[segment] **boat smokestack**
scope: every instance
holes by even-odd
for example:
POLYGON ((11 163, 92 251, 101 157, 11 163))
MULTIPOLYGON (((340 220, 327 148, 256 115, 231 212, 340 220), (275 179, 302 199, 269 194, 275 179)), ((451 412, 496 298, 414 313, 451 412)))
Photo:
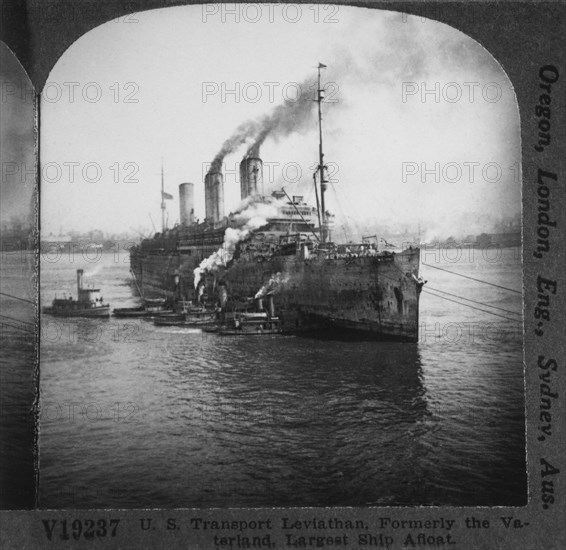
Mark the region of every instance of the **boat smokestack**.
POLYGON ((77 272, 77 284, 78 294, 83 288, 83 273, 84 273, 83 269, 78 269, 77 272))
POLYGON ((259 158, 259 149, 249 151, 240 164, 240 173, 241 195, 242 200, 250 196, 259 194, 263 194, 263 164, 261 158, 259 158))
POLYGON ((221 173, 211 171, 205 175, 205 215, 208 220, 214 223, 220 221, 224 216, 224 196, 223 177, 221 173))
POLYGON ((275 311, 273 294, 268 294, 266 298, 267 300, 267 308, 269 317, 275 317, 275 311))
POLYGON ((179 185, 180 211, 180 219, 181 225, 189 226, 194 224, 194 183, 183 183, 179 185))
POLYGON ((225 283, 221 282, 220 282, 218 287, 219 303, 221 310, 225 311, 228 298, 228 294, 227 289, 225 283))

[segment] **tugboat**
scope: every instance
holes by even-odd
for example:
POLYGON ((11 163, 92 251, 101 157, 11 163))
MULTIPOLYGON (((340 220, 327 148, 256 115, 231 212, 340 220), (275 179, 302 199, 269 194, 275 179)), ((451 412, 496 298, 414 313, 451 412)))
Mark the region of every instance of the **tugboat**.
POLYGON ((190 326, 194 327, 199 326, 207 326, 216 322, 217 318, 217 313, 216 309, 206 309, 205 307, 189 306, 181 313, 174 313, 166 315, 160 315, 154 318, 154 324, 158 326, 190 326))
POLYGON ((172 312, 172 308, 168 305, 169 303, 167 299, 163 298, 164 299, 143 299, 143 304, 139 306, 130 308, 115 308, 112 312, 114 316, 119 317, 137 318, 140 317, 152 317, 154 316, 172 312))
POLYGON ((78 299, 74 300, 72 297, 66 298, 59 298, 55 297, 50 307, 44 307, 42 312, 51 315, 65 317, 110 317, 110 304, 105 304, 98 288, 83 288, 83 275, 84 273, 82 269, 77 269, 77 281, 78 299))
POLYGON ((271 317, 266 313, 237 313, 234 317, 229 325, 219 327, 215 332, 224 336, 256 336, 278 334, 282 334, 283 330, 281 324, 281 320, 277 317, 271 317))
POLYGON ((255 336, 281 334, 284 332, 281 318, 275 314, 274 303, 272 294, 267 294, 267 306, 264 307, 263 298, 255 298, 255 307, 256 311, 244 311, 234 312, 225 318, 223 323, 214 327, 208 327, 203 329, 207 332, 213 332, 223 336, 255 336))

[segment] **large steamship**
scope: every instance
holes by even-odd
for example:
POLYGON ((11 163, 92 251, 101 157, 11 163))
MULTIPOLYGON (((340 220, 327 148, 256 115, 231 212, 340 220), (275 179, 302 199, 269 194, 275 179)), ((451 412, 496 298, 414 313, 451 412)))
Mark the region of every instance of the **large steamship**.
POLYGON ((401 250, 379 249, 376 242, 342 245, 332 242, 333 219, 325 209, 326 171, 324 161, 321 105, 324 93, 320 80, 320 65, 318 76, 319 162, 315 178, 317 207, 309 206, 301 196, 289 196, 284 189, 266 196, 263 187, 263 169, 258 147, 251 148, 240 164, 240 188, 243 207, 224 217, 224 184, 221 169, 213 164, 205 179, 205 220, 199 224, 194 217, 194 183, 180 184, 180 225, 157 234, 131 250, 131 269, 138 287, 145 296, 167 295, 181 299, 213 302, 227 312, 253 307, 279 317, 283 331, 291 332, 340 329, 377 339, 418 340, 419 297, 423 282, 419 276, 420 249, 412 246, 401 250))

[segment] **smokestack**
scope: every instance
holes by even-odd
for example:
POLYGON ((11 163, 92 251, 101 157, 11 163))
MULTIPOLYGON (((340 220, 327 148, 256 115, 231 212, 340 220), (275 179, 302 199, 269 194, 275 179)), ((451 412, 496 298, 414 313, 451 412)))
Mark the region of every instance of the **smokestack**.
POLYGON ((77 284, 78 294, 81 292, 79 291, 83 289, 83 269, 78 269, 77 272, 77 284))
POLYGON ((180 209, 180 219, 181 225, 188 226, 192 225, 194 222, 194 183, 183 183, 179 185, 180 209))
POLYGON ((224 283, 220 282, 222 283, 219 283, 218 292, 219 297, 220 307, 223 311, 226 309, 227 300, 228 298, 228 294, 227 289, 224 283))
POLYGON ((205 215, 208 220, 214 222, 220 221, 224 215, 224 200, 223 177, 220 172, 208 172, 205 177, 205 215))
POLYGON ((269 317, 275 317, 275 311, 273 294, 268 294, 267 299, 267 306, 269 317))
POLYGON ((216 189, 215 193, 216 203, 216 221, 220 221, 224 216, 224 194, 223 177, 220 172, 215 179, 215 183, 216 189))
POLYGON ((241 199, 243 200, 247 197, 263 193, 263 164, 259 156, 247 157, 246 155, 240 164, 241 199))

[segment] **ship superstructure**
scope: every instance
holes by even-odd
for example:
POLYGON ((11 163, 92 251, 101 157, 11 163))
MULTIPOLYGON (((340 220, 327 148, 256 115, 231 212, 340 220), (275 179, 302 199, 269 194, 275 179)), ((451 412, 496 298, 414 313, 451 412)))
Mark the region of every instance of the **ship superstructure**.
POLYGON ((276 309, 281 329, 289 332, 338 328, 378 338, 414 341, 418 340, 419 297, 423 283, 419 276, 420 251, 417 246, 398 251, 378 250, 377 243, 339 244, 332 242, 333 216, 325 209, 326 173, 322 143, 322 115, 323 89, 320 83, 320 65, 318 79, 319 163, 317 170, 318 182, 315 207, 306 203, 301 196, 289 196, 284 189, 266 195, 263 186, 263 166, 258 146, 252 147, 240 163, 240 187, 242 202, 238 210, 224 216, 224 180, 219 165, 214 163, 205 177, 205 220, 199 224, 194 217, 194 183, 180 184, 180 225, 157 234, 131 250, 131 268, 139 286, 146 295, 167 295, 198 302, 211 301, 224 312, 239 312, 251 308, 273 315, 276 309))

